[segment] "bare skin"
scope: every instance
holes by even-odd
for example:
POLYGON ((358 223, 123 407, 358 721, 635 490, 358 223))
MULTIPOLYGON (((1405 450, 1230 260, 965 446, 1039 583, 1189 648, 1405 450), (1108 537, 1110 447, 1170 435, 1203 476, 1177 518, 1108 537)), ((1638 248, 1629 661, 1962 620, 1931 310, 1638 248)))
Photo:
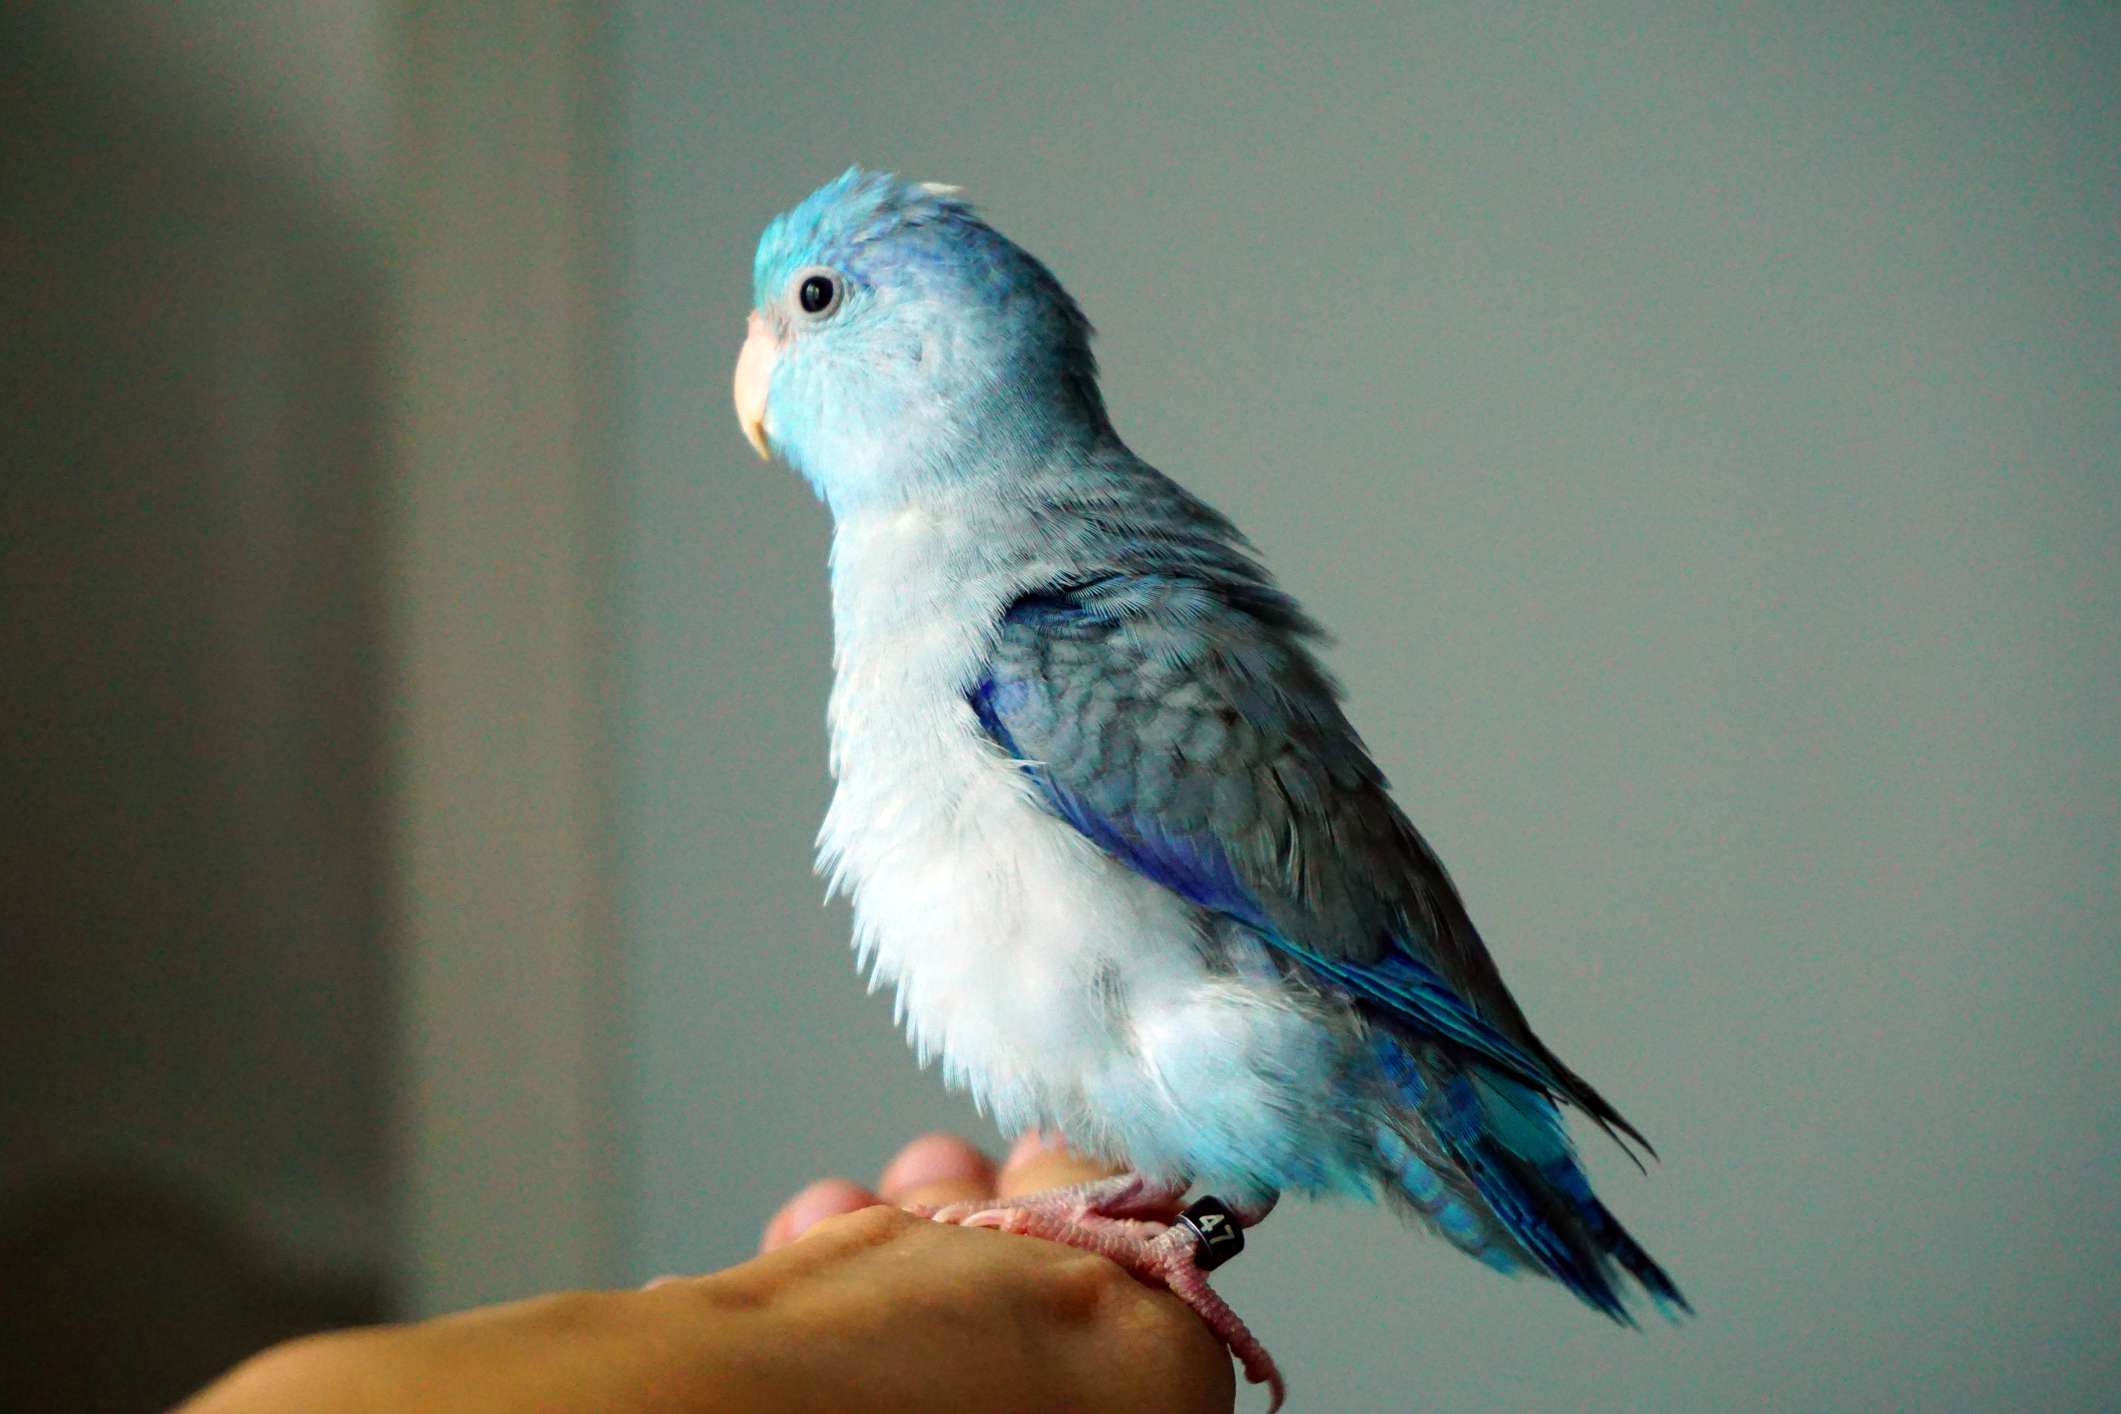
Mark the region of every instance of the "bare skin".
POLYGON ((1042 1240, 927 1221, 903 1209, 1038 1192, 1103 1177, 1110 1171, 1030 1139, 999 1167, 957 1138, 931 1134, 902 1150, 871 1189, 833 1178, 802 1189, 767 1224, 760 1258, 704 1277, 663 1278, 638 1291, 554 1294, 409 1325, 342 1332, 291 1342, 249 1360, 184 1406, 183 1414, 236 1414, 298 1408, 332 1414, 416 1408, 447 1414, 493 1414, 522 1410, 673 1414, 725 1411, 1096 1410, 1227 1414, 1234 1402, 1233 1372, 1220 1344, 1181 1301, 1133 1279, 1104 1258, 1042 1240))

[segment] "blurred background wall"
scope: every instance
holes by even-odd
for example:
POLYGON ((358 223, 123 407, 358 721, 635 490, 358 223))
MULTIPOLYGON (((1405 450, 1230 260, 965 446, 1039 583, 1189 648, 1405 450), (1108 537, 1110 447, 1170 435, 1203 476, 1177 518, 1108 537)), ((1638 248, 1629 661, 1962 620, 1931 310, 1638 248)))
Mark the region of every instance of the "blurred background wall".
POLYGON ((912 1065, 807 868, 825 798, 826 517, 786 469, 752 460, 726 407, 758 227, 851 160, 956 182, 1059 272, 1098 323, 1113 415, 1137 449, 1235 516, 1343 646, 1331 658, 1403 802, 1446 857, 1533 1019, 1666 1153, 1646 1181, 1594 1143, 1594 1172, 1703 1311, 1684 1331, 1614 1332, 1553 1289, 1502 1280, 1370 1212, 1291 1205, 1224 1279, 1313 1408, 2100 1408, 2121 1402, 2113 1183, 2121 802, 2121 29, 2110 12, 1777 5, 1714 18, 1654 5, 1293 9, 622 4, 605 7, 218 2, 9 9, 0 20, 0 323, 7 450, 0 502, 0 1406, 153 1409, 255 1346, 298 1330, 736 1262, 789 1189, 831 1170, 864 1178, 913 1132, 981 1122, 912 1065))
POLYGON ((381 16, 377 6, 140 6, 70 16, 60 7, 12 7, 0 25, 0 344, 7 451, 0 486, 0 1131, 0 1404, 18 1408, 156 1408, 246 1350, 293 1330, 379 1315, 388 1276, 387 1010, 380 938, 385 878, 378 580, 385 276, 378 209, 386 104, 381 16))
POLYGON ((589 315, 597 53, 587 16, 567 7, 216 2, 9 8, 0 20, 0 349, 8 455, 0 484, 0 1080, 0 1408, 160 1409, 251 1350, 297 1332, 609 1279, 615 1203, 602 1063, 605 842, 598 778, 600 536, 586 414, 599 385, 589 315))

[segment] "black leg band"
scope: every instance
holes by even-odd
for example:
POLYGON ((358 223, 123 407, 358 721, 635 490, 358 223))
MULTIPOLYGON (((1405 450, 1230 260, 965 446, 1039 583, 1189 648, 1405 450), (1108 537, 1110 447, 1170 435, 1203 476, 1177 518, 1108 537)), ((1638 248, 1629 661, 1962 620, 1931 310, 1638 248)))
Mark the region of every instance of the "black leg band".
POLYGON ((1196 1241, 1195 1264, 1202 1271, 1212 1271, 1240 1253, 1244 1247, 1244 1234, 1236 1218, 1220 1200, 1211 1195, 1202 1197, 1181 1212, 1178 1221, 1193 1234, 1196 1241))

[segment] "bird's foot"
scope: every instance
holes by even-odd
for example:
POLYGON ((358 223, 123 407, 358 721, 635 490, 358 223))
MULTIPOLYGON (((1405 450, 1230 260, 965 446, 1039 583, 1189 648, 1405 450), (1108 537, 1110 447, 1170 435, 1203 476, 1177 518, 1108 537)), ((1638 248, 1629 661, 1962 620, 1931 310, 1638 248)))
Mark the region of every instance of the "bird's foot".
POLYGON ((1233 1208, 1207 1198, 1180 1212, 1178 1204, 1185 1190, 1151 1183, 1135 1174, 1003 1200, 962 1202, 919 1211, 936 1221, 1035 1236, 1103 1255, 1148 1284, 1164 1287, 1194 1310, 1237 1360, 1250 1382, 1269 1386, 1273 1411, 1281 1408, 1287 1388, 1275 1362, 1242 1320, 1208 1284, 1206 1272, 1243 1248, 1242 1229, 1256 1224, 1273 1205, 1233 1208))

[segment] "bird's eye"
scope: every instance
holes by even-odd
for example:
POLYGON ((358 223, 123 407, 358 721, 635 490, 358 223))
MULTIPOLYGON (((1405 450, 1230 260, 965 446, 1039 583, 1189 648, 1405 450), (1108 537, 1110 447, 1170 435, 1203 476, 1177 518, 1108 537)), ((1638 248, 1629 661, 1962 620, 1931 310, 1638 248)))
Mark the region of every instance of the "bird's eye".
POLYGON ((804 313, 813 316, 821 316, 831 311, 840 299, 840 284, 830 273, 814 271, 801 278, 797 293, 797 301, 804 313))

